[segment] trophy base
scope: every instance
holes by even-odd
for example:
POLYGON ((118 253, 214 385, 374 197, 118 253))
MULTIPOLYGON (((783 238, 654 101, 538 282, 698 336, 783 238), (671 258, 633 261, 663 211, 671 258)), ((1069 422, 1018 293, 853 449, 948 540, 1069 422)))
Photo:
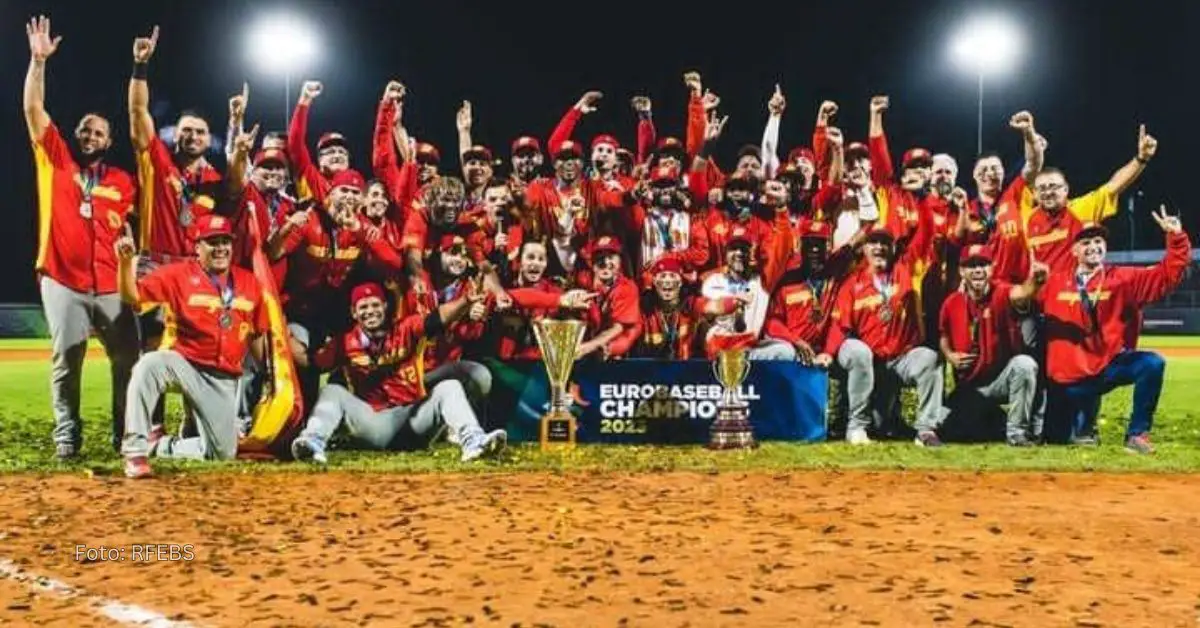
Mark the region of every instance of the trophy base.
POLYGON ((753 434, 752 426, 749 420, 749 406, 719 406, 717 416, 710 428, 710 440, 707 448, 714 450, 752 449, 758 446, 753 434))
POLYGON ((542 451, 573 449, 576 445, 577 419, 568 411, 556 410, 542 416, 540 424, 540 447, 542 451))

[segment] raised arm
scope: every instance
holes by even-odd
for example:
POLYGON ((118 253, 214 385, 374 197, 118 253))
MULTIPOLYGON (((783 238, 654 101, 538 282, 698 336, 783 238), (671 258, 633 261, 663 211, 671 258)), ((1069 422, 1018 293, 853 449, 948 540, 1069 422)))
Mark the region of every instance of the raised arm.
POLYGON ((297 184, 297 192, 300 197, 311 197, 318 198, 317 194, 323 193, 319 189, 319 172, 313 161, 307 145, 307 134, 308 120, 311 104, 323 91, 323 84, 318 81, 305 81, 290 121, 287 137, 287 153, 298 179, 297 184))
POLYGON ((1140 124, 1139 129, 1137 151, 1134 158, 1117 170, 1108 181, 1107 186, 1114 196, 1119 196, 1136 180, 1156 153, 1157 147, 1157 140, 1146 132, 1145 124, 1140 124))
POLYGON ((1176 288, 1183 279, 1191 258, 1191 247, 1188 234, 1183 230, 1179 216, 1169 216, 1163 204, 1157 212, 1152 212, 1152 216, 1164 233, 1166 241, 1166 252, 1163 259, 1157 264, 1151 267, 1131 269, 1134 274, 1129 286, 1133 293, 1133 301, 1139 306, 1145 306, 1160 300, 1176 288))
POLYGON ((114 246, 118 262, 118 271, 117 275, 118 293, 121 301, 137 310, 140 300, 135 272, 136 262, 136 248, 130 223, 125 223, 122 236, 115 241, 114 246))
POLYGON ((155 135, 154 121, 149 111, 148 63, 156 48, 160 29, 155 25, 150 36, 136 38, 133 45, 133 72, 128 91, 128 104, 130 120, 130 138, 135 151, 142 151, 147 149, 155 135))
POLYGON ((647 160, 655 142, 656 130, 653 123, 652 112, 652 102, 650 98, 643 96, 636 96, 631 99, 631 104, 638 118, 636 133, 637 142, 636 165, 640 165, 647 160))
MULTIPOLYGON (((465 163, 462 158, 472 147, 472 140, 471 131, 473 124, 473 110, 470 101, 464 100, 457 111, 456 118, 456 124, 458 143, 458 152, 460 159, 460 167, 465 168, 465 163)), ((466 180, 465 169, 462 175, 466 180)))
POLYGON ((827 161, 827 130, 838 110, 838 106, 835 102, 827 100, 820 105, 815 123, 812 142, 818 176, 825 180, 828 176, 829 168, 827 161))
POLYGON ((244 82, 242 92, 230 99, 230 109, 229 126, 231 130, 237 129, 227 150, 228 163, 225 182, 229 198, 235 198, 242 192, 249 169, 250 154, 253 150, 259 129, 257 124, 248 132, 244 131, 244 117, 248 100, 248 84, 244 82))
POLYGON ((780 166, 778 154, 781 119, 786 106, 786 100, 777 82, 774 92, 769 100, 767 105, 769 117, 763 133, 760 152, 762 157, 763 179, 770 179, 774 177, 780 166))
POLYGON ((61 36, 51 38, 50 19, 42 16, 31 20, 26 26, 31 56, 23 90, 23 103, 24 113, 31 140, 36 143, 40 141, 52 121, 45 108, 44 95, 45 73, 45 64, 49 57, 53 55, 61 41, 61 36))
POLYGON ((870 113, 868 147, 870 161, 872 168, 872 182, 877 187, 881 187, 892 181, 895 173, 884 129, 883 117, 889 106, 890 101, 888 96, 874 96, 870 103, 870 113))
POLYGON ((405 87, 397 81, 390 81, 387 86, 378 106, 373 138, 372 157, 372 164, 375 177, 384 183, 394 206, 398 207, 405 202, 405 185, 398 159, 393 127, 399 114, 405 87))
POLYGON ((563 116, 550 135, 547 151, 551 155, 555 153, 560 145, 571 138, 575 128, 582 116, 596 111, 596 104, 603 96, 602 92, 592 90, 585 93, 563 116))
POLYGON ((1041 171, 1044 161, 1044 150, 1038 141, 1032 114, 1027 111, 1021 111, 1010 118, 1010 126, 1021 133, 1023 141, 1025 160, 1021 175, 1026 181, 1031 181, 1041 171))

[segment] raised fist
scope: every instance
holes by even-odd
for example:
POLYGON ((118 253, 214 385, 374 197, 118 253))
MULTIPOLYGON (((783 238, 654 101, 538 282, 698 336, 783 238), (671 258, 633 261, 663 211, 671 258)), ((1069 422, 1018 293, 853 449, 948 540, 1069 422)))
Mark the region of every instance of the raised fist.
POLYGON ((1033 260, 1031 264, 1031 276, 1035 284, 1040 286, 1045 284, 1049 274, 1049 267, 1045 263, 1033 260))
POLYGON ((822 102, 819 109, 819 118, 827 123, 836 115, 839 109, 838 105, 832 101, 827 100, 822 102))
POLYGON ((640 114, 644 113, 647 114, 651 113, 652 105, 650 98, 643 96, 636 96, 631 99, 631 104, 636 113, 640 114))
POLYGON ((307 103, 318 97, 323 91, 323 84, 319 81, 305 81, 302 86, 300 100, 307 103))
POLYGON ((884 95, 873 96, 870 102, 870 113, 873 115, 877 115, 883 113, 889 108, 890 100, 888 96, 884 95))
POLYGON ((955 187, 951 192, 949 200, 952 205, 959 211, 965 211, 968 200, 967 192, 961 187, 955 187))
POLYGON ((461 132, 468 131, 472 128, 473 122, 473 110, 470 101, 464 100, 459 109, 456 116, 456 129, 461 132))
POLYGON ((782 115, 786 107, 786 100, 782 92, 779 84, 777 83, 774 91, 768 102, 768 110, 771 115, 782 115))
POLYGON ((1023 133, 1030 133, 1034 131, 1034 119, 1031 113, 1023 110, 1013 115, 1010 119, 1009 123, 1011 128, 1015 129, 1023 133))
POLYGON ((26 27, 31 55, 36 60, 43 61, 53 55, 62 39, 61 36, 51 38, 50 18, 43 16, 31 20, 26 27))
POLYGON ((690 71, 683 74, 683 80, 685 84, 693 94, 700 95, 702 90, 702 85, 701 76, 698 72, 690 71))
POLYGON ((159 27, 155 25, 150 36, 136 38, 133 44, 133 57, 135 63, 147 63, 152 56, 156 48, 159 34, 159 27))

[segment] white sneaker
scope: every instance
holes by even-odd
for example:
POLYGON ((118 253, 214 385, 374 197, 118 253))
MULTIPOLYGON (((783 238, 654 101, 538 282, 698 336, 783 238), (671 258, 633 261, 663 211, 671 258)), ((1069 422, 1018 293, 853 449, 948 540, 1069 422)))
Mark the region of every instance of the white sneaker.
POLYGON ((507 433, 503 430, 496 430, 486 434, 480 432, 467 436, 462 447, 461 462, 469 462, 480 458, 494 456, 504 449, 507 442, 507 433))
POLYGON ((324 465, 328 463, 323 444, 314 439, 302 436, 295 439, 291 445, 291 451, 295 460, 303 462, 308 461, 315 464, 324 465))
POLYGON ((846 435, 846 442, 852 445, 869 445, 874 442, 869 437, 866 430, 860 428, 858 429, 848 429, 846 435))

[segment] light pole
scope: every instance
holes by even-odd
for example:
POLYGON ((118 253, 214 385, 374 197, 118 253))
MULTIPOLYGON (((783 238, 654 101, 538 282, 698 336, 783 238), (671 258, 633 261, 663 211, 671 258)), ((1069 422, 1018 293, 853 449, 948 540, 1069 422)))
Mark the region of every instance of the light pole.
POLYGON ((285 99, 283 130, 289 125, 291 101, 290 81, 293 74, 305 70, 317 56, 318 44, 315 32, 301 16, 289 13, 279 13, 261 16, 248 32, 247 41, 247 52, 250 60, 261 72, 282 77, 284 81, 285 99))
POLYGON ((963 24, 950 43, 951 56, 962 70, 970 72, 976 76, 978 89, 977 126, 977 155, 983 152, 983 142, 982 138, 985 76, 997 77, 1011 70, 1020 56, 1022 45, 1021 31, 1009 20, 1002 15, 984 15, 975 17, 963 24))

